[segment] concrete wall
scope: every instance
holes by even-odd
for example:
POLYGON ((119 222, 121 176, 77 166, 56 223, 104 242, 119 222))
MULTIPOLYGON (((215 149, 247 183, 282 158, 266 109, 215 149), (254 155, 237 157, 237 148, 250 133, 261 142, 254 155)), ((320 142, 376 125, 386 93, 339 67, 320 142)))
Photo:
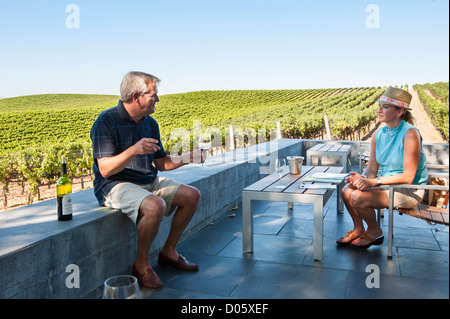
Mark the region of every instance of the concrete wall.
MULTIPOLYGON (((352 141, 330 140, 303 140, 302 156, 306 156, 306 151, 310 148, 319 143, 323 143, 340 144, 344 145, 349 144, 351 145, 351 154, 350 158, 352 169, 355 170, 358 168, 358 153, 369 155, 370 151, 370 142, 368 141, 356 142, 352 141)), ((427 157, 427 164, 449 165, 449 144, 439 143, 428 143, 423 145, 424 150, 427 157)), ((323 157, 325 161, 323 161, 323 165, 327 165, 325 163, 336 164, 336 158, 332 157, 323 157)))

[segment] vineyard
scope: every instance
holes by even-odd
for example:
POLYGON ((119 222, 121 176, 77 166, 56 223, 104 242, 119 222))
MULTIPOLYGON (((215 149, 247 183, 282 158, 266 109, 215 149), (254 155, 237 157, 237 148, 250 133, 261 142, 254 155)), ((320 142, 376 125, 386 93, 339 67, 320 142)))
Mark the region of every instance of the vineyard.
POLYGON ((423 85, 414 84, 414 88, 418 93, 419 97, 426 110, 428 114, 432 120, 436 128, 440 131, 447 141, 449 140, 449 83, 439 82, 432 84, 428 83, 423 85))
MULTIPOLYGON (((284 138, 318 138, 324 133, 324 115, 328 116, 333 139, 348 139, 357 140, 368 132, 370 126, 377 118, 375 102, 386 88, 365 87, 358 88, 291 90, 202 91, 178 94, 161 95, 153 116, 159 123, 164 147, 168 151, 179 141, 170 134, 180 128, 189 133, 192 148, 194 125, 201 123, 201 129, 215 129, 223 139, 219 144, 224 144, 227 131, 231 124, 236 132, 266 132, 266 140, 279 121, 284 138)), ((28 204, 40 197, 40 186, 53 184, 59 175, 59 163, 62 156, 67 158, 69 175, 73 178, 83 176, 91 177, 92 159, 91 153, 90 128, 100 112, 117 104, 119 96, 68 94, 48 94, 5 99, 0 101, 0 182, 3 186, 3 207, 8 207, 8 193, 12 184, 21 184, 22 192, 28 189, 28 204)), ((447 135, 448 140, 448 82, 447 85, 447 135)), ((435 94, 445 98, 436 88, 435 94)))

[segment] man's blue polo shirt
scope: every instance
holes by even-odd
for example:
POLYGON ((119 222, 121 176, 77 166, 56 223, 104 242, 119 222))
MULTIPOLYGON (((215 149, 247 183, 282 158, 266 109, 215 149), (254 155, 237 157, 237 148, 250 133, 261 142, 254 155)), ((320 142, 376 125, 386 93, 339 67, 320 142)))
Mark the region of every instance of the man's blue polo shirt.
POLYGON ((132 119, 126 110, 121 100, 119 100, 118 105, 102 112, 95 121, 91 129, 91 138, 93 146, 93 156, 94 160, 93 169, 95 175, 94 184, 94 193, 100 205, 103 205, 105 197, 114 186, 121 182, 129 182, 137 184, 148 184, 153 182, 157 175, 157 170, 153 163, 154 159, 166 157, 166 153, 161 143, 158 123, 151 116, 146 116, 137 123, 132 119), (144 137, 159 140, 158 145, 161 149, 153 154, 145 154, 136 156, 122 171, 108 178, 104 178, 100 173, 98 167, 97 158, 107 157, 111 157, 119 154, 135 144, 144 137))

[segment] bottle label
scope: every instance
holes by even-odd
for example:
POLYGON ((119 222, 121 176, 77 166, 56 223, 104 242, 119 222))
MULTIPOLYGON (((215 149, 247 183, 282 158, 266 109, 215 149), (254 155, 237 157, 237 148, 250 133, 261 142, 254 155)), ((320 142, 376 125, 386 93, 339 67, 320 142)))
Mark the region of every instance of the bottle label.
POLYGON ((72 213, 72 193, 67 193, 67 194, 63 196, 62 203, 62 214, 65 215, 71 215, 72 213))

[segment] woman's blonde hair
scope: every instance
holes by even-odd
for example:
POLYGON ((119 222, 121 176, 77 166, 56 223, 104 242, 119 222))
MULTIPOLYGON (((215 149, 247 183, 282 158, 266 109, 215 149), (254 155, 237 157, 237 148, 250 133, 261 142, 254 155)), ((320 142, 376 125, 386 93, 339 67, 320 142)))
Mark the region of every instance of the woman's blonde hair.
POLYGON ((412 125, 415 125, 415 120, 412 114, 409 110, 404 109, 404 111, 402 115, 401 114, 401 119, 408 123, 412 125))

